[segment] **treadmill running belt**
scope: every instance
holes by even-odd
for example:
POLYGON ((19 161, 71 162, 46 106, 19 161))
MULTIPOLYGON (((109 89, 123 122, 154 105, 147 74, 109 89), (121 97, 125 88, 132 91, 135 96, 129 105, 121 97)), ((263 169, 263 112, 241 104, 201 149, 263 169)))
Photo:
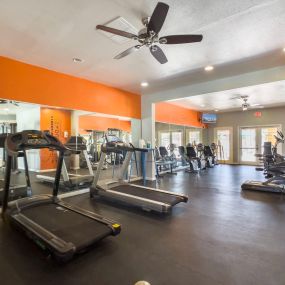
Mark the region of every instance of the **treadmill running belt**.
POLYGON ((79 250, 98 241, 111 234, 112 234, 111 228, 104 224, 85 216, 72 211, 61 206, 56 204, 47 204, 20 210, 21 213, 60 238, 67 242, 73 243, 79 250))
POLYGON ((109 190, 117 191, 118 192, 136 196, 147 199, 150 199, 158 202, 162 202, 170 205, 173 206, 181 202, 185 202, 185 201, 184 197, 180 197, 175 195, 172 195, 157 191, 151 190, 150 190, 146 188, 137 187, 132 185, 120 185, 118 186, 113 187, 109 190))

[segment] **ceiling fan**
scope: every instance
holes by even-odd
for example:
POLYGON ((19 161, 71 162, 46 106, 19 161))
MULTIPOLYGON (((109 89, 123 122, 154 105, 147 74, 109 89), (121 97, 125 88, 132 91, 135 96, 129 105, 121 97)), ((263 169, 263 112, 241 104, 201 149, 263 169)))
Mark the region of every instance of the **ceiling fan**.
POLYGON ((148 47, 151 53, 154 57, 159 63, 164 64, 168 62, 167 58, 163 51, 157 44, 184 44, 188 43, 201 42, 204 36, 200 35, 171 35, 159 37, 159 33, 163 25, 167 15, 170 6, 162 2, 158 2, 153 12, 151 17, 142 18, 142 22, 146 28, 141 29, 137 35, 124 31, 102 25, 97 25, 96 28, 97 29, 117 35, 128 38, 138 41, 138 44, 126 50, 114 57, 116 59, 120 59, 134 52, 139 50, 143 47, 148 47))
POLYGON ((0 105, 3 104, 11 104, 18 107, 19 106, 19 102, 18 102, 11 100, 0 99, 0 105))
POLYGON ((256 107, 261 105, 259 104, 249 104, 248 102, 249 96, 247 95, 240 95, 232 98, 231 99, 233 100, 238 99, 242 101, 242 111, 246 111, 250 108, 256 107))

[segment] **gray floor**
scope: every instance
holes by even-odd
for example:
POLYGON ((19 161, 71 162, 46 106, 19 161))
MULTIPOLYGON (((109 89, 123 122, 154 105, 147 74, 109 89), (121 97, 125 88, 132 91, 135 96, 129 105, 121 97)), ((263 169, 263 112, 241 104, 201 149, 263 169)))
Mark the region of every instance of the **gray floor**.
MULTIPOLYGON (((47 259, 37 247, 22 235, 0 222, 0 284, 88 284, 133 284, 139 280, 146 280, 153 284, 244 284, 264 284, 268 285, 285 284, 285 272, 284 268, 285 256, 285 197, 278 195, 252 192, 240 193, 240 184, 247 179, 260 179, 263 175, 255 171, 253 167, 242 166, 225 166, 221 165, 196 175, 181 172, 176 176, 165 176, 157 186, 163 189, 188 194, 191 202, 176 206, 171 215, 163 217, 121 205, 114 204, 98 199, 90 200, 88 194, 65 199, 72 203, 98 212, 116 220, 122 224, 122 232, 119 236, 107 238, 87 253, 82 255, 65 265, 59 265, 47 259)), ((35 183, 39 192, 46 192, 49 188, 43 188, 42 184, 35 183)))

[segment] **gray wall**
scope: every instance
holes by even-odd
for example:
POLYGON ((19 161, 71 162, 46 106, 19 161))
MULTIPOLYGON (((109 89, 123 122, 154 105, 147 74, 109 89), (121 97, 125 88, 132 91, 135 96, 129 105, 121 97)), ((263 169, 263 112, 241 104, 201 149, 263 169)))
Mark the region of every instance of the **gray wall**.
POLYGON ((265 125, 282 124, 282 130, 285 134, 285 107, 279 107, 277 108, 259 109, 244 111, 245 112, 239 111, 233 112, 217 113, 217 123, 209 126, 207 130, 207 143, 210 143, 214 141, 214 128, 219 127, 233 127, 233 162, 238 164, 239 160, 238 153, 239 144, 238 131, 241 126, 258 126, 265 125), (260 111, 263 115, 260 117, 255 117, 254 114, 256 111, 260 111))

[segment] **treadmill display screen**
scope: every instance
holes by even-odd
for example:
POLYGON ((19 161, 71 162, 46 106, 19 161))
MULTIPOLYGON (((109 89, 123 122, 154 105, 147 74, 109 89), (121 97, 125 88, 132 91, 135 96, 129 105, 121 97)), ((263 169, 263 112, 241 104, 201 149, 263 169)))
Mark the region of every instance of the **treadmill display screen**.
POLYGON ((31 145, 43 145, 48 144, 48 142, 42 135, 36 134, 29 134, 28 137, 27 143, 31 145))

